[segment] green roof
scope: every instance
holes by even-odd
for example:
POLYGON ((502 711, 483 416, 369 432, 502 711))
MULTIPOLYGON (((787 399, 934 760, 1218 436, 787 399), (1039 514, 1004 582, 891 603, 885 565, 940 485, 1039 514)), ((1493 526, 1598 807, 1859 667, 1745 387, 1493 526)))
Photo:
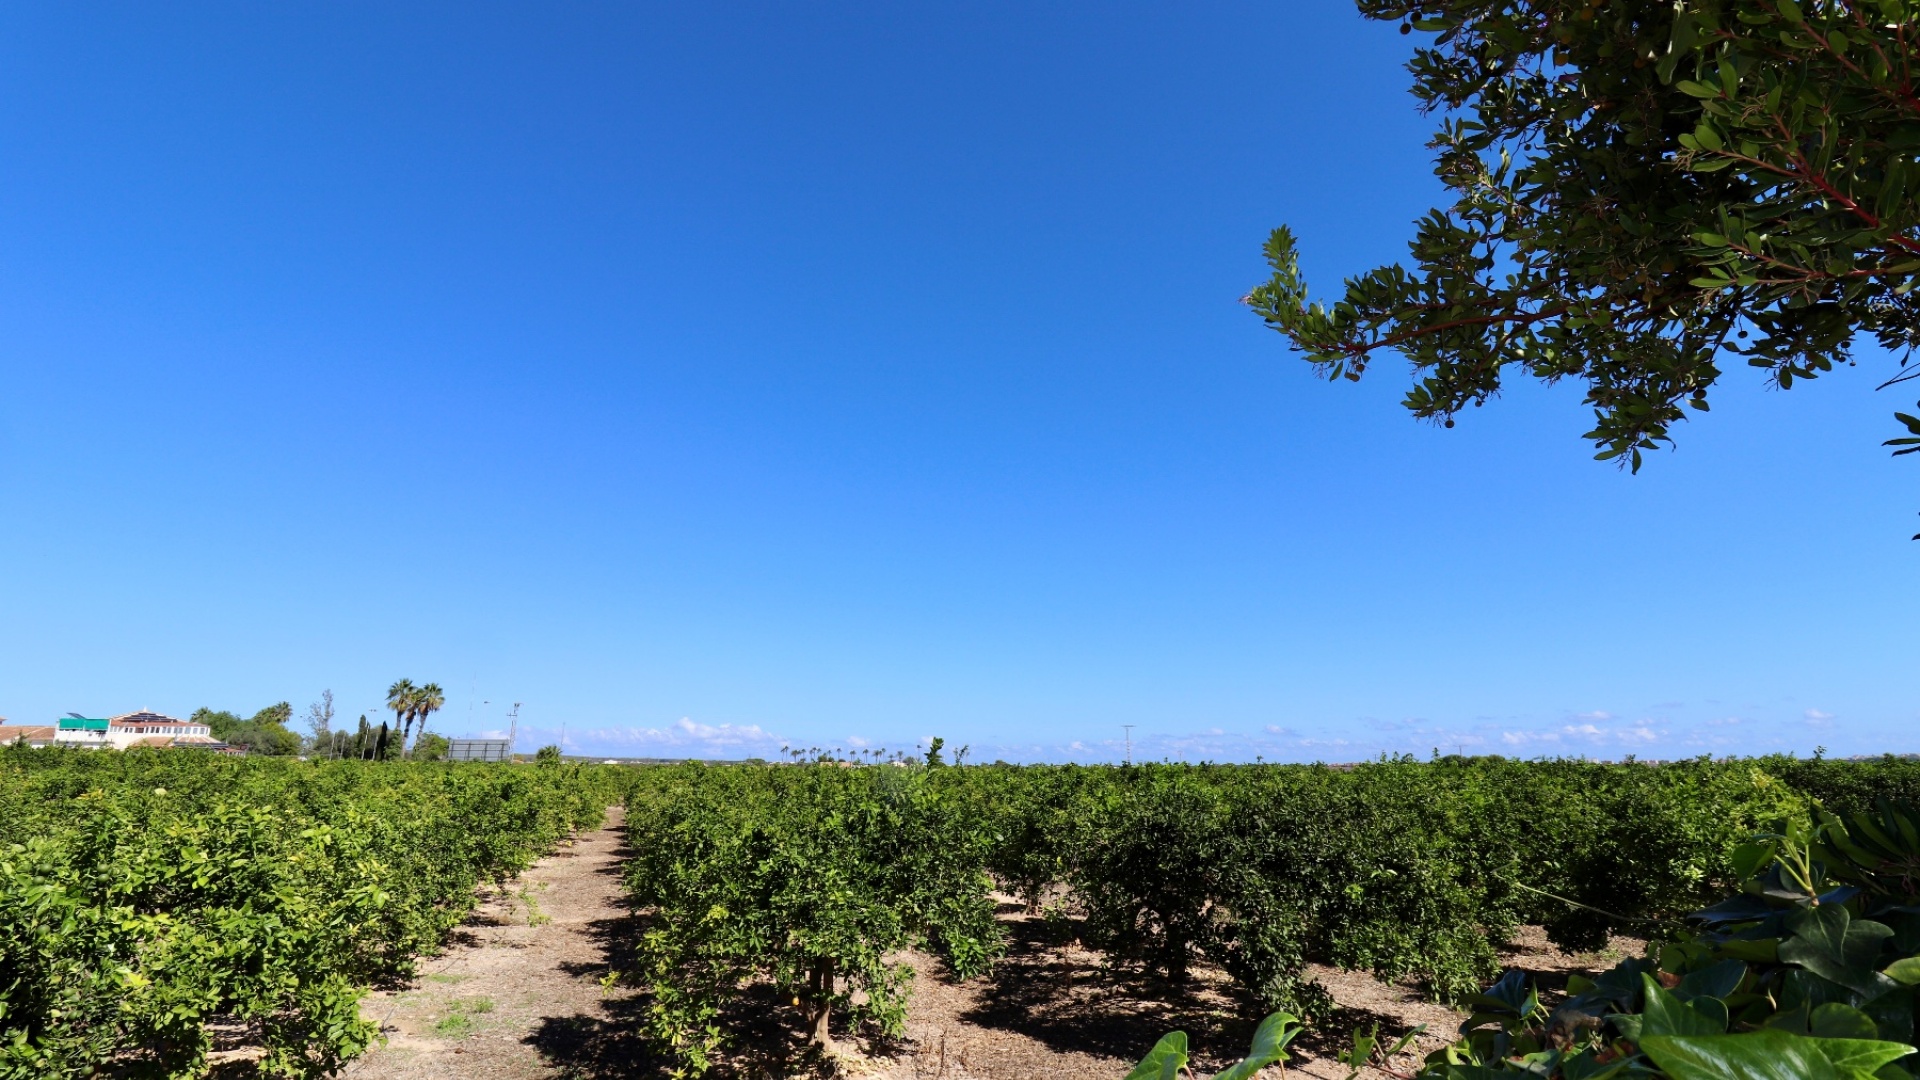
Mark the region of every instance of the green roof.
POLYGON ((65 731, 77 730, 96 731, 109 731, 109 719, 63 718, 58 721, 58 729, 65 731))

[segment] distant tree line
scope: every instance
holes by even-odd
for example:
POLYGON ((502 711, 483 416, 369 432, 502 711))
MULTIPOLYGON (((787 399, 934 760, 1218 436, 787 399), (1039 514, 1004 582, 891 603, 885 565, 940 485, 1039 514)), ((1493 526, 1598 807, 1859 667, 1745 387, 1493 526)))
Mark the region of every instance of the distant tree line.
POLYGON ((286 726, 292 715, 291 704, 283 701, 260 710, 251 717, 244 719, 230 711, 201 707, 190 716, 191 722, 208 724, 212 737, 228 744, 245 749, 248 753, 266 756, 293 756, 302 749, 303 739, 286 726))
MULTIPOLYGON (((320 757, 371 760, 399 760, 403 755, 402 739, 399 731, 385 721, 373 726, 364 714, 359 717, 356 729, 352 731, 330 731, 310 748, 311 755, 320 757)), ((442 760, 450 747, 449 739, 434 733, 423 733, 415 741, 408 756, 416 760, 442 760)))
POLYGON ((422 760, 441 760, 451 746, 447 738, 424 731, 429 717, 445 705, 445 693, 435 682, 416 686, 410 679, 400 679, 389 687, 386 706, 394 711, 394 721, 372 725, 363 713, 353 731, 337 731, 332 727, 335 714, 332 690, 326 690, 307 710, 304 720, 310 734, 304 737, 289 728, 293 710, 289 702, 276 703, 245 719, 230 711, 201 708, 192 713, 192 721, 207 724, 213 737, 255 755, 288 756, 304 753, 314 757, 383 760, 410 757, 422 760))
POLYGON ((394 713, 394 721, 372 725, 363 713, 353 731, 335 731, 331 728, 334 714, 331 690, 327 691, 308 709, 307 722, 311 732, 308 751, 318 757, 385 760, 409 757, 421 760, 441 760, 451 745, 445 737, 424 731, 429 717, 445 705, 444 690, 434 682, 416 686, 410 679, 400 679, 389 687, 386 704, 394 713), (417 723, 419 734, 408 747, 417 723))

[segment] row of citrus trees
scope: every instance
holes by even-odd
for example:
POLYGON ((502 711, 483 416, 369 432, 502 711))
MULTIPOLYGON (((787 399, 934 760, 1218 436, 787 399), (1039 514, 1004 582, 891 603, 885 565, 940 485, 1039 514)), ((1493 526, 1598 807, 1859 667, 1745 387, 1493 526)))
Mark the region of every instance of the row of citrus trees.
MULTIPOLYGON (((1397 1037, 1358 1032, 1343 1059, 1355 1072, 1368 1065, 1405 1080, 1593 1080, 1642 1077, 1681 1080, 1790 1077, 1812 1080, 1911 1080, 1916 1063, 1916 1027, 1920 1022, 1920 803, 1884 800, 1872 810, 1838 815, 1812 802, 1793 808, 1732 854, 1741 880, 1733 893, 1662 933, 1647 951, 1592 977, 1572 976, 1562 999, 1549 1006, 1523 971, 1511 971, 1465 1003, 1472 1009, 1457 1038, 1407 1068, 1401 1056, 1420 1029, 1397 1037)), ((1296 1016, 1278 1011, 1260 1025, 1249 1056, 1211 1080, 1247 1080, 1265 1066, 1289 1060, 1288 1045, 1302 1029, 1296 1016)), ((1177 1031, 1164 1036, 1126 1080, 1192 1080, 1187 1036, 1177 1031)), ((1837 778, 1860 794, 1858 775, 1837 778)))
POLYGON ((1002 946, 990 893, 996 889, 1067 918, 1090 946, 1177 980, 1199 961, 1221 965, 1260 1006, 1325 1016, 1325 993, 1302 974, 1314 960, 1422 982, 1439 998, 1463 1000, 1498 974, 1496 944, 1521 923, 1542 923, 1560 944, 1593 949, 1618 930, 1658 937, 1740 880, 1734 854, 1756 829, 1818 796, 1843 811, 1920 788, 1920 764, 1905 762, 1694 761, 1656 766, 1442 759, 1385 761, 1348 768, 1297 766, 984 767, 695 766, 637 771, 628 798, 635 850, 627 883, 642 912, 634 972, 646 988, 651 1032, 688 1075, 707 1069, 727 1040, 726 1009, 746 985, 769 985, 822 1042, 836 1016, 877 1035, 898 1032, 907 971, 888 955, 905 945, 925 944, 963 975, 987 966, 1002 946))
POLYGON ((567 832, 597 821, 619 793, 610 769, 503 768, 223 758, 188 752, 87 753, 9 748, 0 751, 0 1078, 198 1075, 204 1071, 212 1021, 248 1025, 266 1046, 265 1072, 283 1076, 326 1076, 369 1043, 376 1031, 357 1011, 368 985, 409 971, 417 955, 434 951, 471 908, 477 884, 509 878, 567 832))
POLYGON ((1196 962, 1218 963, 1264 1006, 1324 1015, 1324 995, 1300 973, 1309 960, 1421 979, 1441 998, 1465 998, 1494 973, 1493 943, 1519 922, 1543 922, 1560 942, 1588 948, 1619 928, 1668 937, 1679 918, 1754 871, 1746 840, 1761 823, 1807 812, 1809 795, 1842 812, 1920 793, 1915 762, 1690 762, 1656 767, 1488 760, 1386 761, 1351 768, 1244 766, 1042 767, 683 767, 631 770, 240 761, 179 753, 91 754, 0 750, 0 1076, 191 1075, 203 1069, 209 1021, 241 1021, 256 1029, 276 1075, 326 1075, 373 1037, 356 1005, 367 984, 405 971, 466 914, 477 883, 514 874, 561 835, 595 821, 613 797, 626 799, 633 836, 626 881, 642 911, 630 974, 645 984, 649 1029, 682 1073, 700 1073, 715 1061, 744 992, 770 987, 823 1043, 836 1022, 882 1036, 900 1033, 909 978, 896 950, 924 946, 963 977, 986 969, 1003 947, 994 890, 1065 916, 1092 946, 1177 980, 1196 962))

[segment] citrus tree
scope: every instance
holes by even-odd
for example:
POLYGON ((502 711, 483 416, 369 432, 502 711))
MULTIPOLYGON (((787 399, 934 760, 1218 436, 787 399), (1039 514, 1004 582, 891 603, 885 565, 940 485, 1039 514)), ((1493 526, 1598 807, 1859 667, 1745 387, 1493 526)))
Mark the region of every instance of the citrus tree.
POLYGON ((688 767, 641 772, 628 801, 632 856, 625 881, 645 920, 634 949, 638 979, 649 988, 649 1033, 676 1058, 681 1074, 705 1072, 730 1040, 721 1013, 745 985, 761 979, 798 1009, 809 1042, 826 1047, 836 1015, 883 1038, 902 1034, 910 970, 890 954, 917 944, 935 951, 961 978, 984 970, 1003 947, 984 867, 990 838, 965 801, 929 782, 943 770, 913 767, 816 765, 798 766, 688 767))
MULTIPOLYGON (((1889 383, 1920 373, 1905 364, 1920 335, 1920 113, 1915 77, 1920 3, 1896 0, 1358 0, 1362 15, 1432 36, 1410 62, 1418 101, 1440 116, 1434 171, 1455 199, 1419 221, 1407 261, 1352 277, 1337 299, 1314 301, 1300 270, 1295 235, 1277 228, 1265 247, 1273 275, 1246 297, 1249 305, 1329 378, 1357 379, 1383 350, 1411 360, 1418 378, 1404 405, 1450 427, 1460 409, 1484 403, 1511 373, 1584 382, 1599 456, 1637 468, 1689 409, 1702 411, 1728 357, 1759 368, 1782 390, 1850 362, 1856 338, 1864 332, 1900 357, 1889 383)), ((1920 451, 1920 418, 1899 414, 1910 434, 1889 444, 1920 451)))

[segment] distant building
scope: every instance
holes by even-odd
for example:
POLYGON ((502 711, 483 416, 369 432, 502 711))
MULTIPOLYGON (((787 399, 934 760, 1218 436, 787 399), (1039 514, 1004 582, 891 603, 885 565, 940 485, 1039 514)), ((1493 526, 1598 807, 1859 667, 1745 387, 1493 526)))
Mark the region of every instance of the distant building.
POLYGON ((31 747, 42 747, 54 745, 57 728, 53 725, 9 725, 0 720, 0 746, 11 745, 23 739, 31 747))
POLYGON ((53 725, 16 726, 0 723, 0 744, 9 744, 24 736, 30 745, 123 750, 137 746, 154 747, 191 747, 233 753, 245 752, 211 737, 210 726, 143 710, 106 719, 71 716, 60 719, 53 725))
POLYGON ((109 748, 112 744, 109 740, 110 721, 106 719, 93 719, 68 716, 57 721, 54 745, 93 749, 109 748))
POLYGON ((136 746, 161 747, 192 747, 210 749, 226 749, 226 745, 212 738, 209 725, 175 718, 143 710, 114 717, 107 721, 107 742, 116 749, 126 749, 136 746))

